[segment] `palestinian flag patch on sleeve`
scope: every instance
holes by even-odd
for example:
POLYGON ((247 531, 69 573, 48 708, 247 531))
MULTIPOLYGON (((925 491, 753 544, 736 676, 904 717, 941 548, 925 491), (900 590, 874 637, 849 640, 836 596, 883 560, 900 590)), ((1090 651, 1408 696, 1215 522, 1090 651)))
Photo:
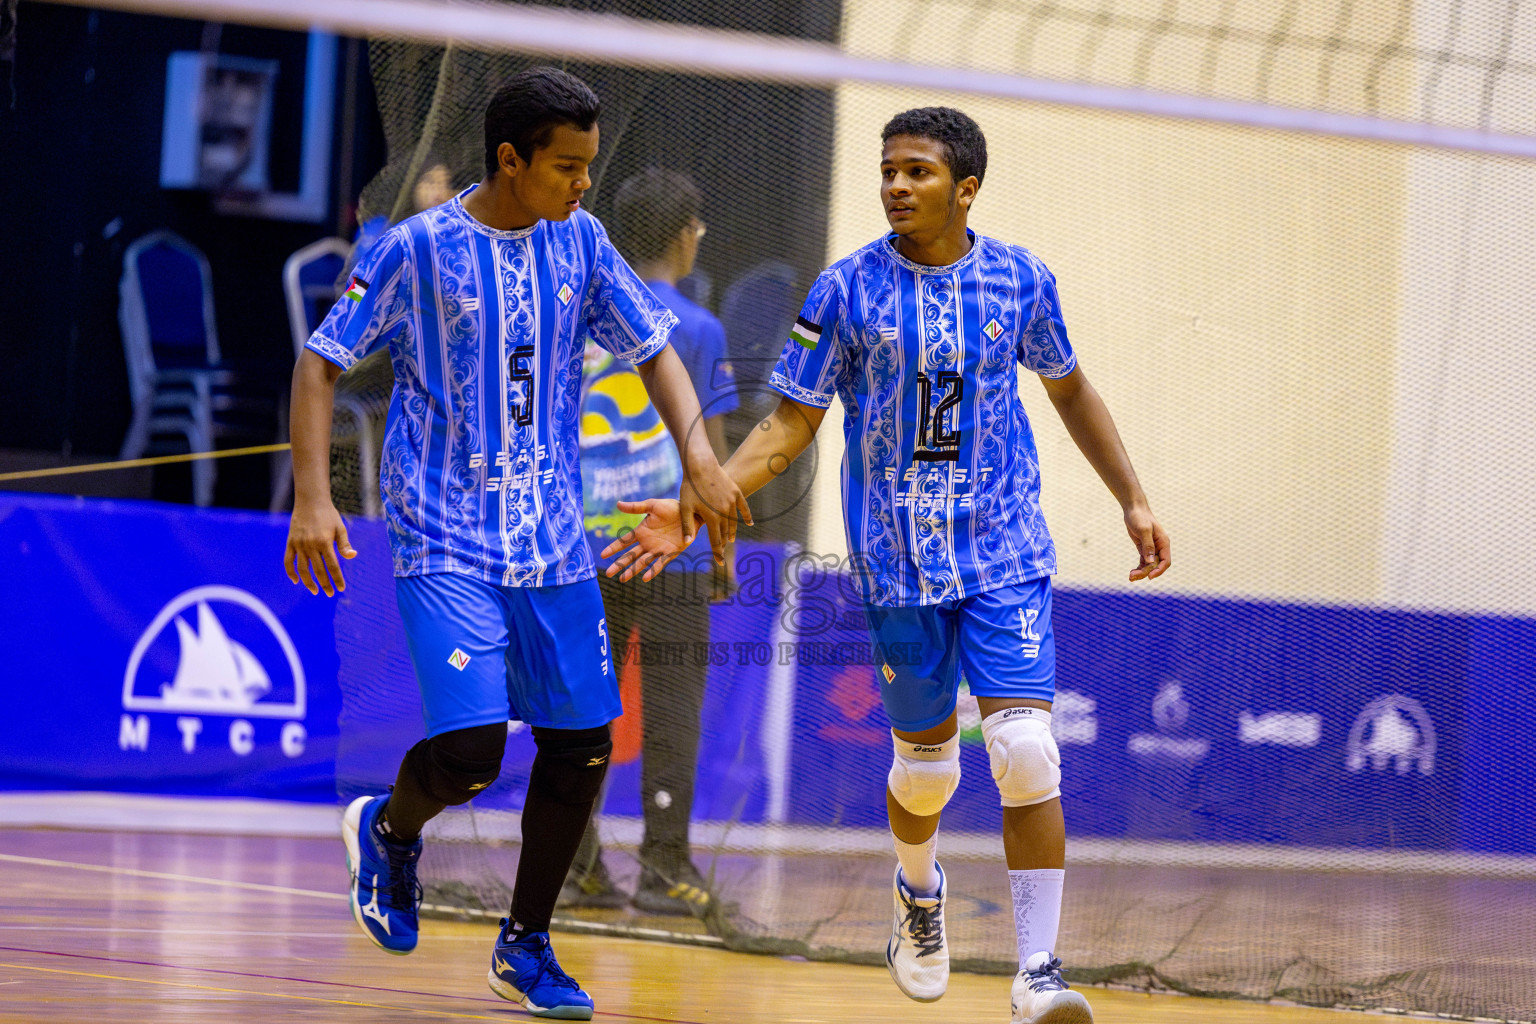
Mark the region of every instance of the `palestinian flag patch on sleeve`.
POLYGON ((797 317, 791 332, 791 338, 807 349, 815 349, 821 336, 821 328, 803 317, 797 317))
POLYGON ((363 299, 369 287, 368 282, 355 275, 351 277, 350 286, 344 294, 344 297, 357 302, 363 299))

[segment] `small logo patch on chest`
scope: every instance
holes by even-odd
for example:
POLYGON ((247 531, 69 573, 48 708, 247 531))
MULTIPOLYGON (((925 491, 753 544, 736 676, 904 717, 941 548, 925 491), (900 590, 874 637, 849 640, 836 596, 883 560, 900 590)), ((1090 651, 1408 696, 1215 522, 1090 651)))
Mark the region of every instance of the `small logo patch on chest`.
POLYGON ((568 304, 574 294, 569 284, 563 284, 557 293, 557 296, 562 304, 568 304))
POLYGON ((996 319, 992 319, 987 323, 983 329, 983 333, 991 340, 995 341, 1003 332, 1003 328, 996 319))

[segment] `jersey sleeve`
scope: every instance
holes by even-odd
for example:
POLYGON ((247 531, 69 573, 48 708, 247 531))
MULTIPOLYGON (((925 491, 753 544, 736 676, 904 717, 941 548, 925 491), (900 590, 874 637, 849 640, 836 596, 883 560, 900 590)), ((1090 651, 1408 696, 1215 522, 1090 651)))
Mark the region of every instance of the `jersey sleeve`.
POLYGON ((1042 264, 1036 263, 1034 267, 1038 283, 1036 299, 1028 328, 1023 334, 1019 345, 1018 360, 1027 368, 1043 377, 1058 378, 1066 376, 1077 366, 1077 358, 1068 338, 1062 315, 1055 277, 1042 264))
POLYGON ((667 344, 678 319, 644 284, 619 254, 601 225, 594 218, 595 242, 592 274, 583 299, 582 320, 588 336, 614 355, 636 366, 656 356, 667 344))
POLYGON ((404 240, 398 233, 388 233, 372 247, 349 276, 344 292, 306 343, 306 347, 345 370, 387 342, 390 335, 403 320, 409 306, 404 290, 408 287, 404 240))
POLYGON ((821 408, 830 406, 845 365, 845 355, 840 344, 838 327, 843 315, 842 299, 836 275, 830 270, 823 272, 811 288, 770 379, 770 386, 794 400, 821 408))

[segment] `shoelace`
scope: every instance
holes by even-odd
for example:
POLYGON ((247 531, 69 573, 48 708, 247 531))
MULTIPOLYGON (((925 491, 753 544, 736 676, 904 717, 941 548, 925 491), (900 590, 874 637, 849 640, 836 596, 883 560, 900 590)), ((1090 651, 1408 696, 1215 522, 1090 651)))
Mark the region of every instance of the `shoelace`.
POLYGON ((542 939, 536 949, 529 950, 527 946, 522 947, 525 951, 534 952, 542 976, 550 983, 558 987, 573 990, 579 990, 579 984, 561 968, 556 960, 551 946, 547 939, 542 939))
POLYGON ((943 945, 941 911, 939 907, 927 908, 919 906, 915 901, 908 901, 903 897, 907 910, 904 924, 918 950, 916 956, 920 958, 940 951, 943 945))
POLYGON ((402 849, 386 841, 384 845, 390 865, 391 884, 383 891, 381 901, 398 910, 415 910, 423 899, 424 890, 417 877, 417 860, 410 855, 410 851, 402 849))
POLYGON ((1061 978, 1062 960, 1054 957, 1034 971, 1027 972, 1030 979, 1028 984, 1032 991, 1039 992, 1053 990, 1065 990, 1071 987, 1061 978))

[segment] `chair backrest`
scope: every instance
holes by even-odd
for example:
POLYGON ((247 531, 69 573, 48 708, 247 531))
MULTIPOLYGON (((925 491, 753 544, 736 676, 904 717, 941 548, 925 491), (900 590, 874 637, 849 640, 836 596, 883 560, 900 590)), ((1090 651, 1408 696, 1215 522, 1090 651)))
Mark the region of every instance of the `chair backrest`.
POLYGON ((337 298, 336 283, 352 246, 343 238, 329 237, 304 246, 289 256, 284 265, 283 283, 295 356, 300 355, 309 336, 320 323, 337 298))
POLYGON ((156 230, 137 239, 126 249, 120 288, 119 318, 135 400, 152 381, 155 369, 161 366, 203 366, 217 363, 220 357, 215 325, 210 266, 202 251, 169 230, 156 230))

